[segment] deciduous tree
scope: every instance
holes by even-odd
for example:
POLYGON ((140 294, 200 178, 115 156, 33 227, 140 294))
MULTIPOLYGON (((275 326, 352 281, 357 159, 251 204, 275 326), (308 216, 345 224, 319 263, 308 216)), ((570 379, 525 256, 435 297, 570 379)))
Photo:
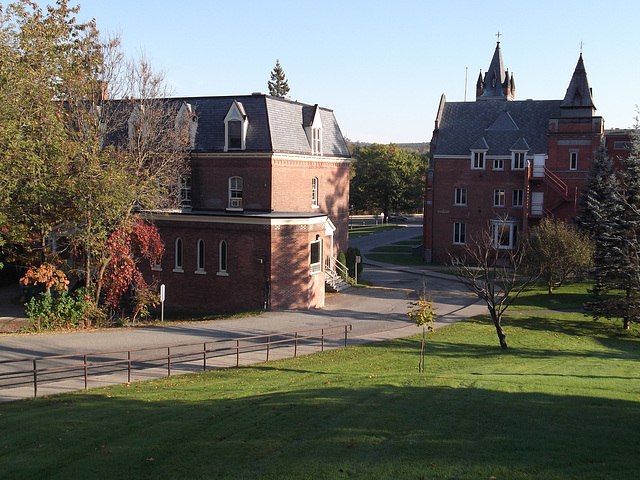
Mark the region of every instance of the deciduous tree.
POLYGON ((523 275, 524 271, 525 248, 521 243, 516 250, 500 249, 495 243, 495 238, 489 231, 483 230, 477 235, 471 237, 464 249, 464 259, 456 264, 458 279, 482 300, 486 303, 499 340, 500 345, 503 349, 507 349, 506 335, 502 327, 502 319, 504 313, 531 282, 537 279, 537 275, 523 275))
POLYGON ((531 229, 527 240, 525 265, 526 270, 540 276, 546 282, 549 295, 550 294, 572 276, 586 275, 593 263, 593 244, 583 232, 574 227, 569 226, 563 221, 549 217, 545 217, 538 226, 531 229))
POLYGON ((353 166, 353 174, 350 185, 350 203, 356 211, 382 212, 387 219, 391 210, 405 211, 409 209, 417 209, 422 205, 424 190, 424 177, 428 164, 427 155, 420 155, 416 151, 400 148, 394 144, 385 145, 374 144, 366 147, 355 147, 354 154, 356 160, 353 166))

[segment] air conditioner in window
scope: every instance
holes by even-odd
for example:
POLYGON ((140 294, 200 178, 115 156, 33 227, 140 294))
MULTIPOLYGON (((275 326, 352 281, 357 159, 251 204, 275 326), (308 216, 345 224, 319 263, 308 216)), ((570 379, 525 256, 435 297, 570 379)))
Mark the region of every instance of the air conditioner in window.
POLYGON ((241 203, 241 199, 231 199, 230 206, 232 208, 241 208, 242 204, 241 203))

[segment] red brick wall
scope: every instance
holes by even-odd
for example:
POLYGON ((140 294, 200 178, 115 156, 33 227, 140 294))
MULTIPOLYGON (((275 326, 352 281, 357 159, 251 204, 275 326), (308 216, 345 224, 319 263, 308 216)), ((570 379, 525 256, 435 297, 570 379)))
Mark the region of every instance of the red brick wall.
POLYGON ((242 205, 244 209, 256 211, 271 211, 271 167, 269 158, 256 158, 239 156, 235 158, 211 156, 207 157, 197 157, 192 160, 192 208, 206 210, 224 210, 229 206, 228 201, 229 177, 238 176, 243 178, 243 194, 242 205))
POLYGON ((275 309, 316 308, 324 306, 324 251, 328 246, 325 236, 324 224, 317 224, 313 225, 278 225, 272 227, 271 272, 272 279, 271 288, 271 308, 275 309), (310 274, 310 264, 311 242, 315 240, 317 235, 323 242, 323 254, 321 258, 321 272, 310 274))
POLYGON ((156 221, 165 245, 165 254, 161 262, 162 272, 151 272, 157 281, 166 285, 166 308, 181 307, 211 311, 245 311, 263 308, 267 287, 270 234, 268 227, 261 225, 240 225, 199 222, 156 221), (205 242, 205 274, 196 273, 197 242, 202 238, 205 242), (174 272, 175 258, 175 241, 179 236, 183 241, 183 272, 174 272), (219 242, 224 239, 227 244, 227 275, 219 275, 219 242))

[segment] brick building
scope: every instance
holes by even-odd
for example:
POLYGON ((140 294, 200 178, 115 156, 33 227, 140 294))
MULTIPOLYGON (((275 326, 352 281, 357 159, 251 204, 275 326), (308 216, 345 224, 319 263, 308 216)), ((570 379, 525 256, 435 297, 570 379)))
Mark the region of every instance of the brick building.
MULTIPOLYGON (((488 70, 483 76, 481 71, 476 86, 476 100, 469 102, 447 102, 443 94, 438 110, 431 145, 431 165, 426 184, 423 244, 425 261, 447 262, 451 257, 463 257, 465 244, 482 229, 490 231, 500 248, 509 249, 516 245, 518 238, 545 216, 552 216, 569 221, 576 214, 578 196, 588 174, 593 153, 605 138, 603 117, 597 116, 581 53, 563 100, 515 100, 515 81, 512 73, 505 69, 498 41, 488 70)), ((610 151, 619 153, 625 140, 625 132, 620 132, 619 138, 612 132, 610 151)))
POLYGON ((192 122, 191 177, 181 179, 182 210, 155 213, 153 219, 160 231, 166 250, 161 263, 153 267, 153 278, 166 286, 166 305, 214 311, 239 311, 263 308, 279 309, 324 307, 325 269, 331 267, 331 258, 347 248, 350 155, 332 111, 315 105, 308 105, 262 94, 244 96, 183 98, 174 100, 182 103, 181 113, 192 122))

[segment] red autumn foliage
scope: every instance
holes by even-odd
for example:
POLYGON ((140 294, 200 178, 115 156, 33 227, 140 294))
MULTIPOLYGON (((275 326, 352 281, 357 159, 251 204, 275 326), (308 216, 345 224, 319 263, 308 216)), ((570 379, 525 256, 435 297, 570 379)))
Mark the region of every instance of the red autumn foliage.
POLYGON ((147 259, 151 265, 155 260, 159 261, 164 252, 164 247, 156 226, 140 220, 131 225, 128 229, 122 229, 112 232, 109 239, 108 247, 111 260, 105 272, 103 283, 103 290, 106 302, 114 307, 118 305, 123 295, 131 285, 140 290, 148 287, 138 267, 139 259, 147 259))

